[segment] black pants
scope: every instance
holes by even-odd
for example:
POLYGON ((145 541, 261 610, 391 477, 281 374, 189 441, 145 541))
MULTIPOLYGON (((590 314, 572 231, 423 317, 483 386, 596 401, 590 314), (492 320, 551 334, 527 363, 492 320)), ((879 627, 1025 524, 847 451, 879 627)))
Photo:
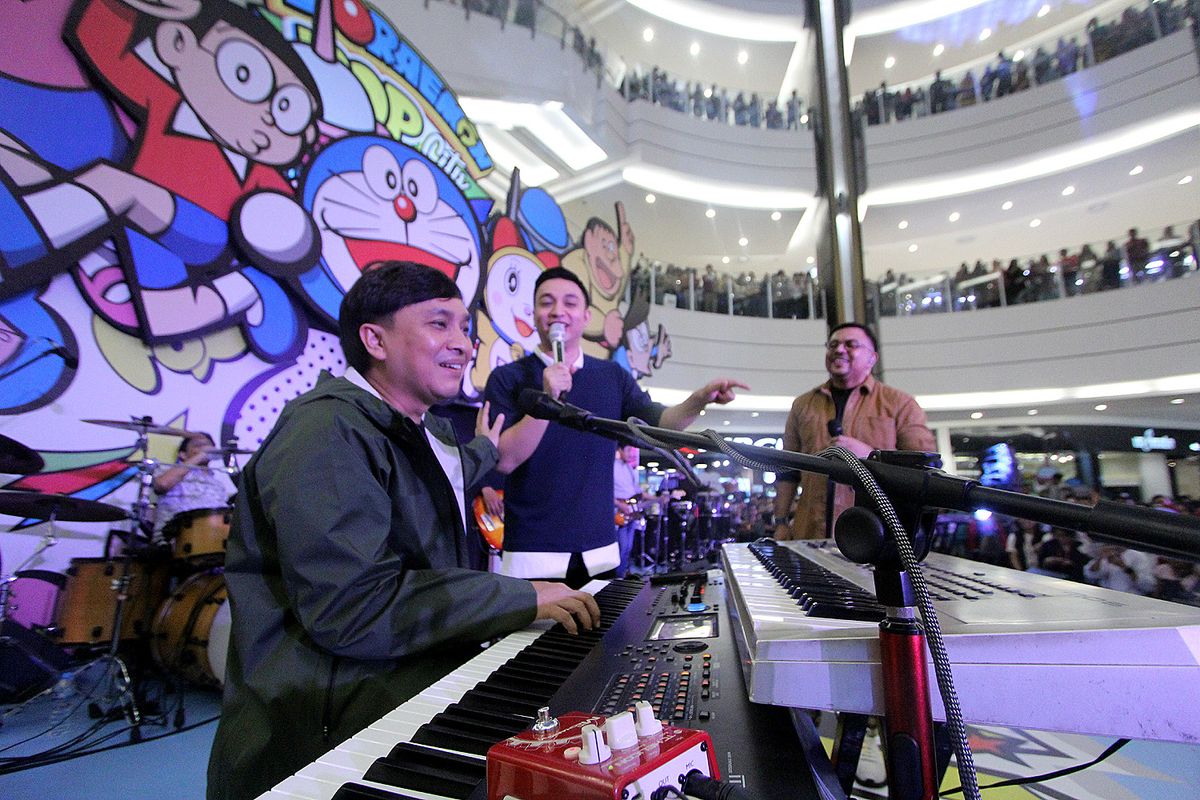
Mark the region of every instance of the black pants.
POLYGON ((581 553, 576 552, 571 554, 566 576, 561 580, 572 589, 579 589, 592 580, 611 580, 617 577, 615 569, 611 569, 599 574, 590 576, 583 560, 581 553))

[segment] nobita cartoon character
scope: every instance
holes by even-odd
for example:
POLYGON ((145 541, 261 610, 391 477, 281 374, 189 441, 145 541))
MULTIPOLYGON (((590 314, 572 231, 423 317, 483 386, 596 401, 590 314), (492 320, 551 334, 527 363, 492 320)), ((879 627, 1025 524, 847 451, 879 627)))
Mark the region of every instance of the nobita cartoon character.
POLYGON ((283 171, 298 162, 315 137, 319 104, 317 88, 299 56, 273 26, 254 11, 225 0, 83 0, 67 24, 66 38, 85 64, 139 124, 138 137, 127 166, 100 162, 66 174, 11 152, 3 170, 10 178, 19 173, 20 199, 42 239, 18 261, 6 252, 6 279, 19 276, 21 263, 41 257, 69 267, 112 235, 116 248, 115 258, 85 258, 77 278, 94 307, 118 326, 154 342, 245 321, 252 346, 267 358, 278 358, 296 344, 297 325, 287 326, 289 342, 267 333, 263 317, 296 314, 268 274, 287 275, 311 266, 320 248, 314 224, 296 201, 283 171), (237 251, 255 266, 242 266, 237 251), (36 167, 49 177, 37 181, 36 167))
POLYGON ((302 178, 303 203, 320 230, 321 256, 318 264, 295 278, 296 284, 310 304, 331 323, 336 322, 341 299, 369 265, 384 260, 408 260, 437 269, 455 281, 468 307, 476 300, 481 273, 482 235, 468 200, 448 176, 416 150, 389 139, 376 136, 356 136, 336 141, 325 148, 308 166, 302 178))
POLYGON ((591 319, 584 333, 584 352, 598 357, 606 357, 621 344, 624 331, 623 316, 619 308, 628 278, 635 244, 633 232, 626 218, 623 202, 616 205, 617 230, 597 216, 588 220, 581 238, 581 247, 565 255, 562 261, 563 266, 578 275, 588 288, 591 299, 591 319))
POLYGON ((624 319, 625 329, 621 345, 612 353, 612 359, 626 369, 637 379, 650 376, 656 370, 660 369, 665 361, 672 356, 670 338, 662 325, 658 324, 656 334, 651 337, 648 317, 650 306, 648 295, 644 293, 637 293, 632 298, 629 310, 624 319))

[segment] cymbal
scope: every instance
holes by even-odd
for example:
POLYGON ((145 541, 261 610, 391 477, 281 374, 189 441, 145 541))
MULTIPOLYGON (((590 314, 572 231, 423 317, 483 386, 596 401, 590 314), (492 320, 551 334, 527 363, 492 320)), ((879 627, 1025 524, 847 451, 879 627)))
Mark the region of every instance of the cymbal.
POLYGON ((203 435, 199 433, 156 424, 148 420, 119 420, 85 419, 81 421, 86 423, 127 430, 143 433, 190 438, 203 435))
POLYGON ((129 515, 125 510, 106 503, 63 495, 27 491, 9 490, 0 490, 0 514, 5 514, 45 520, 53 516, 60 521, 105 522, 127 519, 129 515))
POLYGON ((0 473, 21 474, 30 474, 39 472, 44 466, 44 461, 38 453, 24 445, 8 437, 0 435, 0 473))

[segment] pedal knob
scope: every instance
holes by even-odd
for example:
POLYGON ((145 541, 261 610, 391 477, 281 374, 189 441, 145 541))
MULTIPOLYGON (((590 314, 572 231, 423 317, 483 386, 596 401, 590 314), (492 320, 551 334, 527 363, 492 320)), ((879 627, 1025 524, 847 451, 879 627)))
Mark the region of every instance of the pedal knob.
POLYGON ((638 740, 635 730, 635 724, 633 714, 627 711, 609 717, 605 723, 604 728, 609 747, 613 750, 622 750, 636 745, 638 740))
POLYGON ((662 732, 662 722, 657 719, 650 703, 644 700, 639 700, 634 704, 635 726, 637 736, 643 738, 656 735, 662 732))
POLYGON ((582 728, 581 749, 579 757, 579 762, 586 765, 597 764, 607 760, 611 757, 611 750, 605 742, 601 729, 594 725, 587 725, 582 728))

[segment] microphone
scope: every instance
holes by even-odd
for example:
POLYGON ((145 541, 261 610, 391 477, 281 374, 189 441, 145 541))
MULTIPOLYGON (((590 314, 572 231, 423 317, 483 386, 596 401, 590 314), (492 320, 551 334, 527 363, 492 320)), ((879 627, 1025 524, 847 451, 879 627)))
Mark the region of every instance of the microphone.
POLYGON ((843 434, 843 427, 840 420, 835 418, 828 421, 827 424, 827 430, 830 437, 835 438, 843 434))
POLYGON ((518 400, 518 407, 521 412, 534 418, 559 422, 563 424, 579 426, 591 419, 593 415, 587 410, 554 398, 546 393, 535 389, 528 388, 521 390, 518 400))
POLYGON ((554 322, 549 327, 548 338, 550 342, 555 363, 565 363, 565 339, 566 333, 565 324, 560 322, 554 322))

